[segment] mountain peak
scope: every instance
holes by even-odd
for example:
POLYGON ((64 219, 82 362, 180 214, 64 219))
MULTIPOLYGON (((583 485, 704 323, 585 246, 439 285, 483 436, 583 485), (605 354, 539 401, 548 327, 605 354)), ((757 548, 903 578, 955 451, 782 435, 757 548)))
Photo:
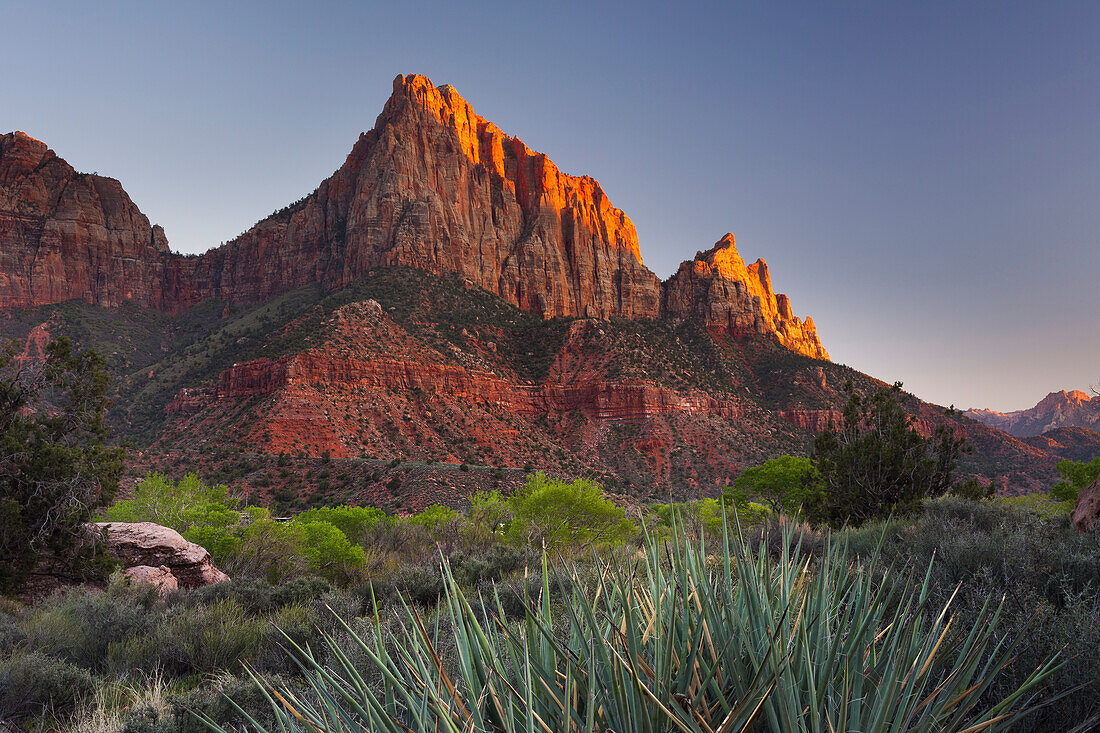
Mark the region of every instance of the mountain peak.
POLYGON ((990 426, 1003 430, 1018 437, 1036 436, 1057 428, 1068 427, 1081 427, 1095 430, 1100 427, 1100 398, 1091 398, 1087 393, 1077 390, 1062 390, 1049 393, 1032 408, 1008 412, 1001 412, 985 409, 967 410, 967 415, 990 426))
POLYGON ((830 358, 819 340, 813 320, 808 318, 803 322, 794 316, 787 295, 774 293, 766 263, 762 258, 747 266, 736 248, 734 235, 728 232, 709 250, 698 253, 693 261, 682 263, 678 271, 665 285, 665 308, 668 313, 680 317, 696 317, 717 332, 735 334, 753 333, 774 335, 787 348, 814 358, 825 359, 830 358))
POLYGON ((551 160, 483 118, 449 85, 436 86, 426 75, 404 74, 395 77, 392 92, 371 131, 362 134, 341 167, 309 196, 263 220, 235 240, 195 258, 170 254, 162 230, 152 227, 115 180, 87 175, 75 189, 76 173, 61 158, 48 170, 38 164, 47 156, 45 145, 17 134, 0 146, 0 306, 46 304, 76 297, 108 306, 129 300, 172 313, 209 298, 241 303, 257 302, 313 282, 335 291, 378 266, 404 265, 440 275, 453 273, 521 308, 543 316, 644 319, 660 317, 665 302, 673 315, 697 314, 718 331, 772 334, 791 348, 818 358, 827 358, 812 324, 793 317, 787 297, 773 293, 766 262, 744 265, 730 233, 686 266, 695 273, 664 285, 643 263, 634 223, 608 197, 595 178, 564 174, 551 160))

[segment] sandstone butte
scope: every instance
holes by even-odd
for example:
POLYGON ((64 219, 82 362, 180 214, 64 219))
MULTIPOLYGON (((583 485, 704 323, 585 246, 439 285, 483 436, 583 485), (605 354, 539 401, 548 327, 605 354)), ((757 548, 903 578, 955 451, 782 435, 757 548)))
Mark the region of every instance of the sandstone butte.
POLYGON ((208 298, 251 304, 313 282, 334 291, 377 266, 406 265, 437 274, 454 273, 526 310, 548 317, 698 318, 715 331, 732 334, 772 334, 788 348, 815 358, 828 359, 811 319, 796 319, 786 296, 774 293, 763 259, 746 267, 728 234, 663 284, 642 262, 634 223, 610 202, 597 180, 563 174, 550 160, 481 117, 451 86, 436 87, 422 75, 400 75, 372 131, 361 134, 342 166, 309 196, 261 221, 233 241, 195 257, 171 253, 164 232, 141 213, 116 179, 77 172, 44 144, 20 132, 0 136, 0 308, 34 306, 78 298, 102 306, 117 306, 127 301, 173 314, 208 298))

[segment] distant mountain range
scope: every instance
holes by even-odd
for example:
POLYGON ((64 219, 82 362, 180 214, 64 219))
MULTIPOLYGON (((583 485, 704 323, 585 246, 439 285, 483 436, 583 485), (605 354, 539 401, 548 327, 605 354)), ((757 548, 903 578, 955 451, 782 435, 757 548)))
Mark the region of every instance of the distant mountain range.
POLYGON ((965 414, 990 426, 1023 438, 1044 434, 1057 428, 1076 427, 1094 430, 1100 427, 1100 397, 1092 397, 1081 391, 1066 391, 1051 392, 1032 408, 1009 412, 1001 412, 985 409, 969 409, 965 414))
MULTIPOLYGON (((794 317, 788 297, 774 292, 763 259, 746 265, 729 233, 662 282, 644 266, 634 226, 591 177, 565 175, 547 158, 480 117, 453 89, 411 74, 399 77, 373 129, 361 135, 341 167, 310 195, 272 214, 240 237, 197 257, 171 253, 165 232, 151 224, 114 179, 78 173, 44 144, 20 132, 0 136, 0 335, 25 339, 30 354, 61 333, 105 353, 118 391, 111 421, 138 444, 130 470, 197 471, 287 503, 339 498, 402 508, 458 502, 472 490, 512 485, 533 468, 594 477, 625 498, 714 495, 746 467, 783 453, 806 453, 815 433, 839 418, 845 381, 870 390, 883 383, 829 360, 811 319, 794 317)), ((949 422, 976 446, 962 469, 1015 492, 1049 487, 1060 452, 1018 439, 961 414, 912 399, 909 407, 921 431, 949 422)))

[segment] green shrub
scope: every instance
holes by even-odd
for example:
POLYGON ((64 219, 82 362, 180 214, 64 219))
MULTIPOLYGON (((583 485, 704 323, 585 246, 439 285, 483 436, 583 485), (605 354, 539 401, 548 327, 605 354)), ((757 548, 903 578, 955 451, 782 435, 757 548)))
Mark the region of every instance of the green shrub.
MULTIPOLYGON (((167 710, 148 705, 136 707, 126 715, 120 733, 208 733, 209 727, 195 714, 200 714, 231 730, 244 731, 248 722, 246 715, 262 725, 269 725, 276 722, 268 699, 251 678, 222 675, 215 678, 212 685, 172 696, 167 710)), ((267 684, 293 687, 293 683, 284 677, 260 676, 267 684)))
POLYGON ((431 534, 437 533, 457 520, 458 514, 455 510, 436 504, 428 507, 419 513, 408 518, 409 523, 423 527, 431 534))
POLYGON ((733 504, 743 495, 768 506, 774 514, 783 513, 792 516, 800 512, 804 506, 812 506, 819 500, 817 495, 820 490, 818 473, 812 461, 808 458, 786 455, 766 461, 763 465, 746 468, 736 480, 733 487, 726 490, 726 504, 733 504))
POLYGON ((452 556, 450 562, 453 573, 463 587, 474 587, 485 581, 497 581, 505 575, 521 567, 526 559, 526 554, 517 548, 501 544, 491 546, 484 555, 462 556, 452 556))
POLYGON ((1080 492, 1100 476, 1100 455, 1088 462, 1082 461, 1064 460, 1058 463, 1056 468, 1064 480, 1052 486, 1051 493, 1058 501, 1076 501, 1080 492))
POLYGON ((149 611, 153 596, 146 590, 114 585, 105 592, 75 588, 58 592, 32 607, 22 623, 28 646, 90 670, 103 670, 108 661, 108 650, 111 645, 150 631, 153 618, 149 611))
POLYGON ((26 635, 21 626, 17 617, 11 614, 0 612, 0 657, 8 656, 16 647, 25 641, 26 635))
POLYGON ((811 519, 836 526, 853 525, 892 514, 917 512, 924 498, 944 495, 953 485, 953 475, 959 456, 969 450, 964 438, 958 437, 953 427, 940 424, 931 437, 924 437, 913 425, 904 403, 908 398, 901 390, 900 382, 889 388, 881 388, 867 395, 858 394, 850 382, 844 386, 848 396, 841 426, 831 425, 815 438, 812 455, 819 476, 821 490, 813 494, 816 501, 804 508, 811 519))
POLYGON ((528 477, 526 485, 511 498, 515 518, 509 531, 513 540, 528 546, 538 547, 542 544, 556 548, 572 545, 577 546, 590 543, 618 543, 634 532, 634 525, 627 519, 624 510, 605 498, 599 485, 586 479, 578 479, 571 483, 552 478, 541 472, 528 477))
POLYGON ((22 346, 16 341, 0 342, 0 460, 0 595, 19 590, 46 552, 72 576, 96 577, 102 571, 103 548, 92 541, 84 525, 96 511, 111 501, 123 470, 124 448, 109 445, 105 420, 109 379, 103 358, 91 350, 75 353, 68 338, 59 335, 46 346, 44 359, 24 362, 16 357, 22 346))
POLYGON ((175 662, 176 669, 183 673, 207 674, 225 670, 236 671, 242 661, 254 660, 264 637, 265 620, 249 615, 240 604, 229 598, 204 607, 177 608, 162 627, 162 637, 169 659, 175 662))
MULTIPOLYGON (((1100 554, 1100 534, 1074 534, 1065 515, 1033 510, 1036 502, 1008 499, 978 502, 948 497, 926 503, 923 514, 917 519, 893 519, 844 533, 850 552, 868 555, 881 540, 884 561, 899 567, 922 566, 932 561, 930 600, 940 605, 952 597, 953 623, 959 628, 972 628, 978 621, 982 606, 989 597, 1005 599, 1002 612, 1003 633, 1014 641, 1017 660, 991 683, 988 697, 1004 696, 1025 678, 1028 670, 1055 653, 1062 652, 1066 664, 1050 679, 1050 691, 1063 691, 1100 678, 1100 554)), ((1100 713, 1100 685, 1092 683, 1069 697, 1036 712, 1019 731, 1067 731, 1100 713)), ((1044 505, 1059 505, 1047 495, 1037 495, 1044 505)))
POLYGON ((385 512, 375 507, 340 506, 332 507, 313 508, 299 514, 295 519, 302 522, 308 522, 319 521, 326 522, 340 529, 351 542, 358 543, 366 530, 375 526, 386 519, 385 512))
POLYGON ((436 567, 411 566, 403 569, 394 579, 394 586, 402 591, 405 597, 415 604, 427 607, 434 607, 443 593, 444 589, 443 579, 436 567))
POLYGON ((174 601, 188 605, 207 605, 229 598, 240 605, 250 614, 262 614, 272 612, 286 605, 298 603, 308 603, 330 591, 332 587, 328 580, 314 576, 307 576, 292 579, 280 584, 273 584, 261 579, 251 578, 236 579, 226 582, 194 589, 187 594, 178 596, 174 601))
POLYGON ((153 522, 173 528, 183 533, 196 524, 223 527, 238 523, 240 515, 235 509, 237 501, 229 496, 226 485, 207 486, 196 474, 189 474, 177 483, 162 474, 150 473, 135 486, 131 498, 118 501, 105 511, 107 521, 128 522, 153 522))
POLYGON ((263 628, 263 636, 255 666, 265 672, 292 674, 299 671, 297 664, 287 650, 296 647, 309 647, 317 650, 317 655, 322 655, 324 651, 319 630, 311 607, 301 603, 294 603, 283 606, 268 616, 267 621, 263 628))
POLYGON ((94 693, 96 685, 95 680, 91 673, 70 663, 55 659, 37 651, 24 653, 18 652, 0 661, 0 721, 19 720, 51 712, 62 716, 72 711, 85 699, 94 693))

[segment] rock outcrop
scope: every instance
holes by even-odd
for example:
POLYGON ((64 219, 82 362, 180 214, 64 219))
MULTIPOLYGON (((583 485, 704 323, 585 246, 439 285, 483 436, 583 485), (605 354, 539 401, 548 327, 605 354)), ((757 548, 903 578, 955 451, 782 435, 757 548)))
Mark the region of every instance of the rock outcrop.
POLYGON ((144 565, 129 567, 125 570, 125 575, 132 584, 147 586, 155 589, 158 595, 163 598, 172 592, 178 589, 179 585, 178 579, 168 566, 153 567, 144 565))
POLYGON ((1077 533, 1085 533, 1093 530, 1100 521, 1100 478, 1099 478, 1080 492, 1074 508, 1071 513, 1071 520, 1077 533))
POLYGON ((965 414, 969 417, 1019 437, 1028 437, 1041 435, 1057 428, 1078 427, 1100 431, 1100 398, 1090 398, 1088 394, 1077 390, 1065 391, 1051 392, 1032 408, 1009 412, 1001 412, 985 409, 970 409, 965 414))
POLYGON ((106 522, 95 524, 104 531, 109 554, 123 562, 131 576, 139 580, 155 581, 158 586, 170 585, 171 582, 160 568, 166 569, 181 587, 196 587, 230 580, 226 574, 215 567, 207 550, 199 545, 189 542, 173 529, 149 522, 128 523, 122 522, 106 522), (134 570, 144 566, 149 570, 134 570))
POLYGON ((127 300, 162 309, 167 306, 164 290, 171 279, 165 269, 182 258, 170 256, 162 228, 151 225, 115 179, 77 172, 43 143, 19 132, 0 136, 0 307, 40 305, 78 298, 103 306, 116 306, 127 300))
POLYGON ((335 291, 378 266, 403 265, 438 274, 453 273, 525 310, 545 316, 648 319, 663 315, 702 318, 714 331, 735 334, 772 334, 791 349, 818 358, 827 358, 811 321, 794 318, 786 296, 773 294, 764 261, 745 267, 728 235, 715 248, 684 265, 666 286, 643 264, 634 225, 591 177, 565 175, 547 158, 483 118, 450 86, 435 87, 424 75, 400 75, 373 129, 361 135, 341 167, 309 196, 263 220, 235 240, 195 258, 170 253, 163 230, 150 224, 114 179, 78 173, 43 144, 19 132, 0 137, 0 307, 41 305, 75 298, 110 307, 128 301, 173 314, 208 298, 251 304, 313 282, 335 291))
POLYGON ((773 293, 766 262, 762 258, 747 266, 737 251, 733 234, 728 233, 708 251, 698 253, 693 261, 682 263, 678 271, 664 285, 664 307, 669 316, 684 318, 698 318, 711 330, 732 335, 755 334, 772 334, 789 349, 817 359, 829 359, 819 340, 813 319, 801 320, 793 315, 787 295, 773 293))

